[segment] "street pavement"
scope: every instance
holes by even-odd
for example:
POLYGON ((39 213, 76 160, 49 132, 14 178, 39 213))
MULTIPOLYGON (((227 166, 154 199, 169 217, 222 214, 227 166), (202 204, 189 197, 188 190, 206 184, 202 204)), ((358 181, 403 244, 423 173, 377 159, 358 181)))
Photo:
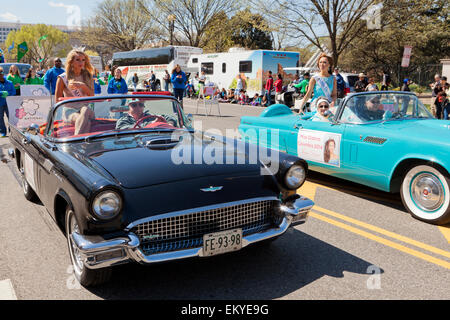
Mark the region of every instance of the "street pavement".
MULTIPOLYGON (((210 299, 257 300, 276 299, 285 300, 340 299, 370 300, 375 299, 450 299, 449 281, 450 277, 450 226, 442 227, 427 224, 414 219, 404 209, 398 195, 393 195, 310 171, 308 180, 298 192, 315 200, 315 206, 306 223, 290 230, 270 245, 250 247, 240 251, 208 258, 201 258, 147 266, 131 264, 115 268, 111 283, 90 290, 79 286, 73 276, 65 237, 41 204, 26 201, 20 188, 18 171, 6 155, 9 144, 8 139, 0 139, 0 299, 190 299, 210 299)), ((256 107, 221 104, 221 118, 217 114, 217 107, 213 107, 213 114, 207 117, 201 108, 197 113, 195 100, 185 99, 185 112, 193 114, 194 121, 205 130, 215 129, 232 134, 242 115, 257 116, 265 109, 256 107)))

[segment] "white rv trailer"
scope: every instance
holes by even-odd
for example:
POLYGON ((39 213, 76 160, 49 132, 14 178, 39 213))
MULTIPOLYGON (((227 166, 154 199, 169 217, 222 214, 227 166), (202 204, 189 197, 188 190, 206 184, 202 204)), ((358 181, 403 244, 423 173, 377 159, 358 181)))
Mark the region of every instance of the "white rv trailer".
POLYGON ((153 71, 157 79, 158 86, 156 90, 164 90, 164 80, 165 70, 171 73, 173 68, 178 64, 184 72, 189 73, 195 71, 188 68, 188 61, 193 54, 200 54, 204 51, 201 48, 185 46, 167 46, 169 47, 154 48, 124 52, 118 52, 113 54, 113 58, 112 65, 117 65, 122 72, 122 77, 126 80, 129 90, 133 90, 132 78, 136 72, 139 79, 138 90, 143 90, 145 89, 143 84, 144 80, 149 80, 151 76, 151 71, 153 71))
POLYGON ((271 71, 275 82, 278 73, 282 74, 284 86, 293 81, 297 71, 285 71, 284 68, 289 67, 299 67, 300 54, 296 52, 265 50, 230 50, 229 52, 192 55, 188 64, 188 69, 195 69, 199 74, 203 69, 207 78, 207 82, 211 82, 218 86, 219 89, 225 88, 227 90, 236 87, 238 73, 245 80, 247 95, 252 96, 256 93, 263 94, 265 84, 268 78, 268 72, 271 71))

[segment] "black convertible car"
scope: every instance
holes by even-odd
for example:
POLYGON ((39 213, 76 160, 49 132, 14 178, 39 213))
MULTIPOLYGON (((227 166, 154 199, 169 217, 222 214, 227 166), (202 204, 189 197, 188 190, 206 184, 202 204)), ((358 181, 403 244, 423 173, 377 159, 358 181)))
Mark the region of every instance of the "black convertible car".
POLYGON ((191 117, 185 115, 178 101, 170 96, 137 94, 69 99, 58 103, 50 111, 47 122, 41 126, 33 125, 25 129, 11 128, 11 140, 13 147, 9 151, 22 175, 24 196, 29 200, 40 199, 54 219, 66 233, 69 251, 75 274, 80 283, 85 286, 97 285, 109 280, 112 266, 131 261, 147 264, 191 257, 205 257, 237 250, 258 242, 271 240, 281 235, 290 227, 304 222, 314 202, 295 193, 306 179, 307 165, 303 159, 282 153, 261 156, 263 150, 234 139, 210 135, 192 130, 191 117))

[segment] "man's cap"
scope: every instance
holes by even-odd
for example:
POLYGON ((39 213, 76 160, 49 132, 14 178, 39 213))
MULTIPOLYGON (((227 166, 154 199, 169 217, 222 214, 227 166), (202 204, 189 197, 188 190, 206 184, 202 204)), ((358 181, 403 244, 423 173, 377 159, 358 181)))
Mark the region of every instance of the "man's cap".
POLYGON ((365 74, 363 73, 359 73, 359 77, 365 77, 365 74))

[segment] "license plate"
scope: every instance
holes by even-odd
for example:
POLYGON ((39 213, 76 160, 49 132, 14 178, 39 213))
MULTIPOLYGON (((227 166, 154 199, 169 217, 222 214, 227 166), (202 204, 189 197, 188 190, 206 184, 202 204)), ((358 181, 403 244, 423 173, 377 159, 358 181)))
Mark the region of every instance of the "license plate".
POLYGON ((239 250, 242 248, 242 229, 235 229, 226 231, 208 234, 203 236, 203 256, 211 256, 239 250))

